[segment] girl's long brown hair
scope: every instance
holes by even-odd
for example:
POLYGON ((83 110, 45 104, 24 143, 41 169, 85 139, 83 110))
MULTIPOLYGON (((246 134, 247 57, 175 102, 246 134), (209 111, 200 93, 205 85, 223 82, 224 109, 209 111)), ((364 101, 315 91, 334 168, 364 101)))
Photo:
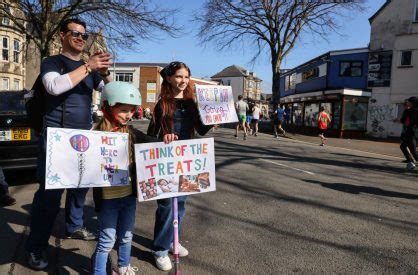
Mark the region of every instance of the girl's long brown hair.
MULTIPOLYGON (((122 125, 118 130, 117 132, 126 133, 130 134, 129 135, 129 142, 128 146, 129 154, 129 164, 135 163, 134 162, 134 138, 133 129, 131 125, 122 125)), ((101 120, 99 122, 93 129, 94 130, 111 132, 115 127, 104 115, 101 120)))
MULTIPOLYGON (((160 104, 162 113, 161 116, 161 126, 163 134, 167 134, 172 133, 173 126, 173 122, 175 107, 175 98, 174 100, 175 93, 174 89, 171 85, 165 78, 172 76, 180 69, 185 68, 191 77, 191 72, 188 66, 181 62, 176 61, 171 63, 164 68, 160 73, 163 79, 162 86, 161 84, 160 104)), ((190 79, 186 88, 183 93, 183 99, 188 100, 193 100, 194 90, 190 79)), ((154 113, 153 120, 156 116, 156 109, 154 109, 154 113)))

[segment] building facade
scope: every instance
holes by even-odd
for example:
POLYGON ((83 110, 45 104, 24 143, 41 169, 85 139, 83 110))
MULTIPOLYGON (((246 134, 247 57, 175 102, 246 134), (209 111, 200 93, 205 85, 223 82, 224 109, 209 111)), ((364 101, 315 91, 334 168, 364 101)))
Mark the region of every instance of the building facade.
MULTIPOLYGON (((25 41, 25 36, 16 30, 13 23, 7 16, 0 16, 0 37, 1 45, 0 68, 0 90, 13 91, 21 90, 25 85, 25 57, 23 57, 25 41)), ((9 11, 12 15, 21 11, 9 7, 9 11)))
POLYGON ((256 101, 260 100, 261 92, 261 86, 262 80, 256 76, 255 72, 251 72, 242 67, 236 65, 232 65, 223 69, 223 70, 212 76, 211 79, 218 82, 222 85, 231 86, 235 102, 237 101, 238 95, 242 95, 245 98, 251 99, 256 101))
POLYGON ((369 108, 367 130, 369 135, 382 138, 391 137, 400 137, 402 126, 398 121, 403 111, 403 103, 407 98, 418 95, 418 0, 388 0, 369 20, 371 27, 368 85, 372 92, 372 96, 369 102, 369 108))
POLYGON ((293 69, 283 71, 280 81, 280 103, 285 105, 287 116, 287 127, 306 132, 315 133, 317 128, 317 119, 320 107, 323 106, 331 116, 332 121, 329 128, 330 134, 335 136, 344 137, 349 137, 364 136, 366 129, 366 124, 368 104, 368 100, 372 93, 367 89, 368 49, 366 48, 344 50, 328 52, 309 61, 293 69))

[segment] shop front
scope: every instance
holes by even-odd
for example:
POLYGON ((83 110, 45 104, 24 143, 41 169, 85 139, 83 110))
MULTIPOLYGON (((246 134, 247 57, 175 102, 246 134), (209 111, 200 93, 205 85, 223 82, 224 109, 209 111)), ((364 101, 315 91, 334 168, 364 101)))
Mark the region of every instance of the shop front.
POLYGON ((285 105, 286 113, 285 121, 287 130, 300 133, 316 135, 317 131, 317 121, 320 107, 324 107, 331 117, 331 122, 328 129, 328 135, 343 138, 357 138, 365 136, 367 121, 368 100, 371 94, 370 92, 350 89, 341 89, 339 90, 332 90, 290 95, 280 99, 280 102, 285 105))

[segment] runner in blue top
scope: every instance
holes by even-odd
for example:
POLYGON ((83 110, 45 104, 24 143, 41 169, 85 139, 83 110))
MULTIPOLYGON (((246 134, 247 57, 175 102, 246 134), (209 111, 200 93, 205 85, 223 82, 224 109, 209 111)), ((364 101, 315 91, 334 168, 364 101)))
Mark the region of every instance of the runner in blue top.
POLYGON ((274 113, 274 126, 275 138, 278 138, 279 136, 279 131, 284 137, 285 135, 285 131, 282 127, 284 121, 285 111, 282 104, 281 103, 279 108, 278 105, 275 105, 276 109, 274 113))

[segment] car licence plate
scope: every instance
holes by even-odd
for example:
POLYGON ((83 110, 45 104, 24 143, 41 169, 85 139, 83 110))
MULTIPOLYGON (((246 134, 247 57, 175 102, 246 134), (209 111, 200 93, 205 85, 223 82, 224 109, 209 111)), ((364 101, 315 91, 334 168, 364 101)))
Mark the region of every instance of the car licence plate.
POLYGON ((0 130, 0 142, 3 141, 14 141, 31 140, 31 132, 30 128, 13 128, 11 129, 4 129, 0 130))
POLYGON ((30 128, 13 128, 11 131, 11 140, 30 140, 31 138, 31 132, 30 128))

